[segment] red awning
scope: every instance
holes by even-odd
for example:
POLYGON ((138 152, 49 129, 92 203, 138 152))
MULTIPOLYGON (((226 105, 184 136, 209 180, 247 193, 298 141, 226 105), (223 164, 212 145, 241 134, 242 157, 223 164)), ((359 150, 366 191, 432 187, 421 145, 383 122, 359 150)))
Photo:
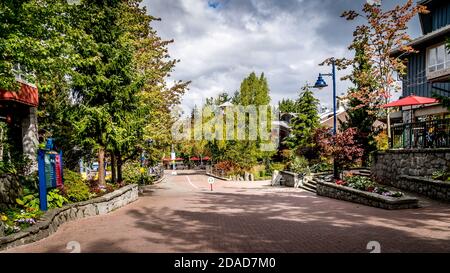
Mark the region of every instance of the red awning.
POLYGON ((438 100, 433 98, 423 97, 412 95, 409 96, 390 103, 381 106, 384 108, 396 107, 407 106, 419 105, 436 103, 439 101, 438 100))
POLYGON ((207 161, 210 160, 210 157, 206 156, 207 157, 203 157, 203 160, 207 161))
POLYGON ((198 161, 201 159, 197 157, 191 157, 190 160, 193 161, 198 161))
POLYGON ((28 105, 30 106, 37 107, 39 103, 38 96, 38 89, 34 86, 28 84, 22 83, 20 83, 20 88, 17 92, 0 89, 0 101, 13 101, 28 105))

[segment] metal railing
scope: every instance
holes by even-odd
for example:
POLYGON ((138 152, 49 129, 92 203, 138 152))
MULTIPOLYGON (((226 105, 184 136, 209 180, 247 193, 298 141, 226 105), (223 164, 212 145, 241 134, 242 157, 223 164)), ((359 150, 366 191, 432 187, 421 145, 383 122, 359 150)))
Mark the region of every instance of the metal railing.
POLYGON ((390 148, 394 149, 399 148, 419 149, 422 148, 450 148, 450 119, 441 119, 435 120, 421 122, 402 124, 396 124, 391 127, 391 131, 390 148))

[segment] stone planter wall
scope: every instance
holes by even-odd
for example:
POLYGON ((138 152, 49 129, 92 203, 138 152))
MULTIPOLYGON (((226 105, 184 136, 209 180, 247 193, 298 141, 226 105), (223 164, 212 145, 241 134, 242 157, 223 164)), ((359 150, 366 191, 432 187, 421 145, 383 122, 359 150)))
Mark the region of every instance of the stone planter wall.
POLYGON ((282 177, 283 180, 280 185, 283 186, 292 187, 296 187, 300 186, 301 180, 299 177, 300 176, 296 173, 285 171, 280 171, 280 173, 282 177))
POLYGON ((401 189, 425 195, 431 198, 446 201, 450 201, 450 183, 446 182, 441 182, 430 179, 433 173, 438 170, 445 170, 450 168, 450 149, 421 149, 411 150, 405 149, 403 150, 390 150, 383 152, 378 152, 374 158, 374 163, 372 167, 372 175, 374 180, 381 184, 392 186, 401 189))
POLYGON ((114 210, 124 206, 138 199, 138 186, 134 184, 123 187, 113 192, 94 199, 65 206, 63 208, 53 209, 45 213, 38 223, 21 232, 4 237, 0 237, 0 250, 6 249, 30 243, 43 239, 56 231, 60 225, 66 222, 86 217, 106 214, 114 210))
POLYGON ((405 190, 418 193, 424 195, 433 199, 450 202, 450 182, 441 181, 435 180, 428 178, 403 175, 398 178, 390 183, 395 187, 405 190))
POLYGON ((19 197, 21 187, 19 182, 17 178, 15 176, 9 175, 0 175, 0 209, 3 210, 7 209, 10 206, 16 204, 16 203, 15 199, 19 197))
POLYGON ((437 170, 443 170, 450 167, 450 149, 411 149, 413 150, 404 149, 402 150, 390 150, 382 152, 378 152, 374 157, 374 163, 372 167, 372 176, 378 183, 396 186, 395 182, 399 180, 402 175, 412 176, 431 177, 433 172, 437 170))
POLYGON ((338 185, 332 183, 321 181, 317 181, 317 195, 329 197, 336 199, 343 200, 366 205, 379 208, 391 210, 398 209, 403 209, 418 208, 418 198, 409 197, 405 196, 397 198, 392 197, 388 197, 373 193, 369 192, 362 191, 347 187, 338 185))

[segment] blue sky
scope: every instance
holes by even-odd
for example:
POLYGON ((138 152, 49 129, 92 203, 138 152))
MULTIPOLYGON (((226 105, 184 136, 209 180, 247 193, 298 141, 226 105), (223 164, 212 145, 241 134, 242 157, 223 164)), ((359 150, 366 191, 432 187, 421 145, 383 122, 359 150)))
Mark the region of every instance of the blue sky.
MULTIPOLYGON (((171 80, 192 80, 191 85, 183 100, 183 107, 187 110, 195 104, 201 105, 207 97, 214 96, 221 92, 227 92, 231 94, 238 89, 243 78, 253 71, 259 73, 264 72, 268 79, 271 90, 272 104, 276 103, 283 98, 296 98, 299 90, 307 82, 313 85, 319 72, 327 73, 331 69, 317 65, 328 57, 351 57, 352 53, 346 49, 351 42, 354 28, 358 22, 349 22, 339 17, 344 10, 352 9, 360 10, 366 0, 143 0, 150 14, 163 19, 153 23, 153 26, 164 39, 174 39, 175 43, 170 46, 169 51, 172 57, 181 60, 173 74, 171 80)), ((324 105, 331 105, 332 94, 331 88, 326 88, 315 93, 324 105)), ((410 24, 409 33, 413 38, 420 35, 419 19, 415 18, 410 24)), ((383 7, 387 9, 407 1, 398 0, 382 0, 383 7)), ((338 94, 345 93, 350 84, 341 80, 338 84, 338 94)), ((346 72, 342 71, 337 76, 344 76, 346 72)))

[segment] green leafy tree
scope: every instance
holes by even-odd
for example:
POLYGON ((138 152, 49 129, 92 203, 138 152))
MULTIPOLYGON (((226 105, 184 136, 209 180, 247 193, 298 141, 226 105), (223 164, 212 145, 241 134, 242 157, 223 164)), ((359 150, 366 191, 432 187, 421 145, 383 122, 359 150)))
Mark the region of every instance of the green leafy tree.
POLYGON ((65 153, 65 162, 67 166, 73 166, 80 154, 76 147, 74 128, 70 122, 69 110, 71 106, 70 91, 70 81, 67 76, 71 71, 74 63, 80 61, 80 56, 74 51, 74 45, 85 43, 89 37, 74 24, 73 17, 76 7, 63 0, 29 0, 11 1, 0 2, 0 53, 0 87, 4 89, 17 90, 18 84, 16 76, 30 83, 36 84, 39 90, 39 101, 38 114, 39 132, 42 140, 51 136, 55 138, 59 148, 63 149, 65 153))
POLYGON ((374 77, 373 68, 371 64, 369 55, 366 52, 366 46, 368 42, 368 32, 361 32, 359 35, 355 36, 354 40, 349 49, 353 49, 355 53, 352 74, 347 77, 355 85, 349 89, 348 94, 349 101, 347 110, 348 118, 345 122, 342 123, 342 129, 355 128, 356 131, 354 137, 355 142, 361 146, 364 150, 362 161, 362 166, 367 166, 369 159, 371 153, 377 149, 377 144, 375 139, 379 132, 373 125, 377 118, 378 109, 379 107, 373 104, 364 103, 360 98, 361 93, 373 93, 376 88, 378 88, 378 83, 374 77))
POLYGON ((252 105, 266 105, 270 103, 270 99, 268 83, 265 77, 264 73, 262 73, 259 78, 253 71, 247 78, 245 78, 241 84, 239 93, 237 101, 243 106, 252 105))
POLYGON ((70 68, 70 64, 77 57, 73 54, 72 45, 77 41, 82 43, 84 39, 81 33, 71 24, 69 13, 73 7, 63 0, 6 0, 0 2, 0 53, 0 87, 7 89, 16 90, 18 86, 15 78, 17 74, 29 82, 38 84, 40 89, 54 84, 55 75, 59 76, 70 68))
MULTIPOLYGON (((216 139, 202 143, 205 152, 211 155, 215 162, 227 162, 234 166, 238 166, 240 170, 249 170, 258 163, 259 160, 267 161, 275 153, 270 151, 261 151, 262 140, 258 129, 257 140, 239 140, 235 135, 235 139, 219 140, 216 139)), ((204 106, 218 106, 226 102, 230 102, 234 105, 238 105, 247 106, 251 105, 257 107, 261 105, 268 105, 270 102, 270 92, 267 80, 262 72, 259 77, 254 73, 250 73, 242 82, 239 90, 231 97, 226 93, 219 94, 217 97, 208 98, 204 106)), ((211 124, 211 119, 216 117, 203 117, 203 124, 207 122, 211 124)), ((245 121, 247 125, 249 121, 249 118, 246 114, 245 121)), ((246 136, 249 132, 248 126, 246 128, 246 136)), ((193 145, 189 142, 186 142, 186 145, 193 145)), ((237 127, 237 120, 233 126, 237 127)), ((223 135, 226 135, 225 130, 223 135)), ((257 121, 259 125, 259 118, 257 121)))

